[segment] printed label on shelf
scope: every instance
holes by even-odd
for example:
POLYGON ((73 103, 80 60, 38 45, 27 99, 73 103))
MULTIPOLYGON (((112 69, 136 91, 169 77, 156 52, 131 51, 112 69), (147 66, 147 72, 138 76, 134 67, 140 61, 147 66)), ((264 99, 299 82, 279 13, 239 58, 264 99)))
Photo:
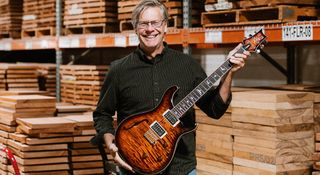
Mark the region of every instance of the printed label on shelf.
POLYGON ((301 25, 283 26, 282 29, 282 40, 285 41, 292 41, 309 40, 313 40, 313 28, 312 24, 308 24, 306 25, 301 25))
POLYGON ((80 45, 80 39, 78 38, 72 38, 70 43, 70 47, 75 48, 79 47, 80 45))
POLYGON ((87 48, 96 47, 96 37, 94 36, 90 36, 86 38, 86 46, 87 48))
POLYGON ((70 40, 66 38, 59 38, 59 47, 62 48, 66 48, 70 47, 70 40))
POLYGON ((139 44, 139 40, 137 35, 135 34, 129 34, 129 46, 137 46, 139 44))
POLYGON ((205 33, 205 41, 203 42, 208 43, 222 43, 222 31, 206 30, 205 33))
POLYGON ((25 49, 27 49, 28 50, 33 48, 33 44, 32 41, 26 41, 25 44, 25 49))
POLYGON ((244 30, 244 34, 245 36, 243 37, 247 38, 251 37, 253 35, 261 30, 262 30, 262 31, 265 35, 265 31, 264 26, 255 26, 253 27, 245 27, 244 30))
POLYGON ((0 42, 0 50, 9 51, 13 50, 12 49, 11 45, 11 41, 7 42, 0 42))
POLYGON ((41 48, 49 48, 49 41, 47 40, 41 40, 41 43, 40 44, 41 48))
POLYGON ((126 47, 126 36, 122 35, 115 35, 114 42, 114 46, 119 47, 126 47))

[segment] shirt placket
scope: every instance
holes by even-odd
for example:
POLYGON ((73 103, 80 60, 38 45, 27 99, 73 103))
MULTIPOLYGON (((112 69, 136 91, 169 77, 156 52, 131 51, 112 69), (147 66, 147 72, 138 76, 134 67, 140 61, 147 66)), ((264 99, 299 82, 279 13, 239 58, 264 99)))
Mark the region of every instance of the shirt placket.
POLYGON ((161 99, 160 85, 159 82, 159 65, 156 61, 153 66, 153 92, 154 98, 153 100, 155 105, 159 104, 159 103, 161 99))

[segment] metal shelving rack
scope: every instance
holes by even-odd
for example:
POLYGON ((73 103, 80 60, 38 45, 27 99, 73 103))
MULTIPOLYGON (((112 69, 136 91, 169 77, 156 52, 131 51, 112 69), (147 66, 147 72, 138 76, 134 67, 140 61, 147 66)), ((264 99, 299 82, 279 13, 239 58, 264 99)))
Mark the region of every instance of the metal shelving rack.
MULTIPOLYGON (((196 28, 190 27, 190 14, 191 0, 183 0, 183 28, 175 29, 169 29, 165 39, 168 44, 173 45, 182 45, 184 53, 191 54, 191 48, 209 48, 207 49, 222 47, 225 45, 240 43, 249 33, 262 28, 267 36, 268 43, 275 44, 281 44, 287 46, 287 70, 283 68, 275 62, 266 53, 262 52, 262 56, 272 64, 280 71, 287 76, 287 82, 290 84, 297 83, 295 72, 296 65, 295 60, 296 45, 302 42, 305 43, 316 43, 320 41, 320 20, 314 21, 296 22, 273 24, 268 24, 253 26, 219 27, 209 29, 201 28, 196 28), (302 38, 297 37, 297 32, 300 30, 305 30, 302 38), (291 36, 296 35, 295 38, 291 36)), ((4 51, 27 50, 45 50, 52 49, 56 51, 56 64, 57 68, 56 75, 57 101, 60 101, 60 75, 59 68, 62 61, 62 53, 64 49, 81 48, 97 48, 132 47, 137 45, 137 43, 131 43, 131 38, 135 34, 130 32, 118 33, 90 34, 82 34, 67 36, 62 36, 62 20, 62 0, 56 0, 56 36, 46 36, 35 38, 9 39, 4 39, 0 40, 0 50, 4 51)))

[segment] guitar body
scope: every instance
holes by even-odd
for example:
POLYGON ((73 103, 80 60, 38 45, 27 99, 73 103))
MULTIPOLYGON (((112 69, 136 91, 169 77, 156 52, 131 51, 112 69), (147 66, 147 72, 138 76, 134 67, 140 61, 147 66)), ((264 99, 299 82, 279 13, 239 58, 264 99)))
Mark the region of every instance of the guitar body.
POLYGON ((175 86, 168 89, 164 95, 160 104, 152 111, 132 116, 122 121, 117 128, 116 133, 116 144, 119 149, 119 154, 128 164, 132 166, 135 171, 142 174, 157 174, 164 170, 169 164, 174 156, 177 144, 182 135, 195 130, 196 127, 192 128, 187 128, 182 126, 181 122, 174 126, 172 126, 169 121, 162 116, 167 110, 172 108, 172 97, 177 90, 175 86), (162 126, 167 133, 162 138, 158 137, 150 127, 155 121, 162 126))

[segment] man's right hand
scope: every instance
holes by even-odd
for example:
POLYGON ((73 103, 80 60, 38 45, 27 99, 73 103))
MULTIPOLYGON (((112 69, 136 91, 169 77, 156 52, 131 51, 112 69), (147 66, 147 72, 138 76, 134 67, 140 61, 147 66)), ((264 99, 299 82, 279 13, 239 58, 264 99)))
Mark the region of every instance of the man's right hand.
POLYGON ((121 166, 122 167, 134 173, 133 168, 122 159, 121 158, 118 153, 118 148, 113 142, 115 137, 113 137, 115 136, 109 133, 105 133, 107 134, 104 134, 104 138, 107 148, 110 152, 110 153, 113 157, 115 162, 121 166))

